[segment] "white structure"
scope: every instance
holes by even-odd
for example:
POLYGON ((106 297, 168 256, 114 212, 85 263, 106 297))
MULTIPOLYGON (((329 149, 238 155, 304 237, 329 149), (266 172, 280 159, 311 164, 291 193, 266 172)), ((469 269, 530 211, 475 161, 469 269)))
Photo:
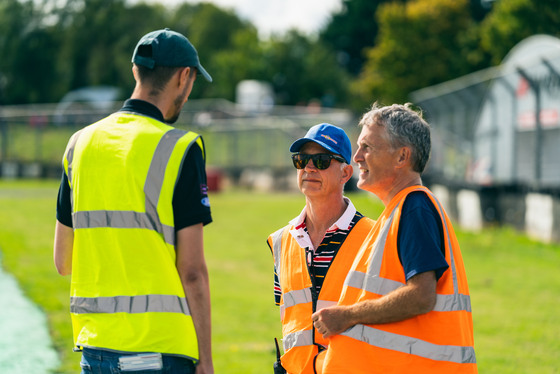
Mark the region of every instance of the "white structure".
POLYGON ((546 35, 536 35, 523 40, 510 51, 501 65, 480 71, 446 82, 412 92, 410 99, 422 108, 432 128, 432 157, 425 176, 429 184, 441 184, 440 189, 449 189, 446 193, 452 212, 463 228, 476 229, 482 227, 481 222, 506 224, 525 231, 529 236, 547 242, 560 242, 560 39, 546 35))
POLYGON ((242 110, 249 112, 265 112, 271 110, 274 104, 274 92, 271 84, 267 82, 255 80, 244 80, 239 82, 236 88, 236 101, 242 110))
POLYGON ((476 127, 474 141, 474 157, 472 181, 482 184, 508 184, 519 183, 532 186, 560 186, 560 39, 544 35, 536 35, 522 41, 507 55, 499 69, 499 73, 492 82, 483 105, 476 127))

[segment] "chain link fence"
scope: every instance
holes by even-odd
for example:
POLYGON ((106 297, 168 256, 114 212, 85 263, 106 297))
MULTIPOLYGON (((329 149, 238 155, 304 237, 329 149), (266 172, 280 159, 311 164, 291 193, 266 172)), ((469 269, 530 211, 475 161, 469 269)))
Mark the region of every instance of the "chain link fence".
MULTIPOLYGON (((224 100, 192 100, 187 103, 174 127, 197 132, 203 136, 207 153, 207 165, 210 171, 217 170, 238 182, 245 170, 266 171, 274 178, 293 171, 290 157, 289 146, 296 139, 304 135, 308 128, 316 124, 327 122, 346 129, 354 144, 358 134, 355 117, 348 110, 314 107, 294 107, 274 106, 262 111, 245 111, 237 104, 224 100)), ((107 102, 100 108, 94 108, 83 103, 67 106, 62 110, 55 104, 0 107, 0 176, 4 178, 29 177, 59 177, 61 172, 61 161, 68 140, 74 132, 116 111, 122 106, 122 102, 107 102)))

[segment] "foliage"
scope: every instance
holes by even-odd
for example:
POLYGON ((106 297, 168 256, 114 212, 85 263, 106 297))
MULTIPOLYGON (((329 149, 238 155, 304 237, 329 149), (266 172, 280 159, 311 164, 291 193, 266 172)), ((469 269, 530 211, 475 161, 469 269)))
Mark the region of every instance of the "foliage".
POLYGON ((203 3, 192 5, 184 2, 177 10, 171 20, 171 28, 186 35, 197 49, 201 62, 213 78, 213 84, 195 84, 191 98, 212 97, 219 97, 234 100, 235 88, 236 84, 244 79, 254 78, 254 73, 260 69, 261 60, 259 42, 256 28, 248 22, 242 20, 231 10, 221 9, 210 3, 203 3))
MULTIPOLYGON (((342 0, 342 6, 340 10, 332 14, 330 20, 320 34, 320 39, 324 41, 335 50, 339 62, 354 77, 358 75, 367 59, 364 50, 375 46, 378 34, 378 21, 376 16, 377 10, 380 5, 392 2, 405 3, 410 0, 342 0)), ((474 21, 479 22, 485 18, 491 8, 483 6, 483 1, 479 0, 470 0, 470 10, 474 21)))
POLYGON ((365 60, 363 52, 364 48, 374 46, 378 30, 378 25, 375 16, 378 6, 381 4, 389 2, 388 0, 342 0, 342 9, 338 12, 332 15, 331 19, 325 28, 321 31, 320 38, 333 47, 337 54, 338 61, 354 76, 359 73, 365 60))
POLYGON ((213 4, 184 2, 174 6, 165 6, 156 2, 143 2, 123 0, 2 0, 0 6, 0 105, 13 104, 58 102, 66 92, 86 86, 107 85, 120 87, 124 100, 135 88, 131 72, 131 55, 138 38, 151 30, 169 27, 185 34, 198 49, 202 63, 214 78, 212 85, 204 82, 195 85, 191 98, 222 98, 234 100, 236 85, 247 78, 271 82, 277 94, 277 103, 289 105, 319 102, 326 106, 348 107, 360 112, 374 100, 384 102, 405 101, 410 91, 460 76, 499 63, 510 49, 524 38, 537 33, 560 35, 560 0, 495 0, 342 0, 342 8, 334 14, 318 35, 306 35, 294 30, 261 41, 254 25, 240 18, 230 9, 223 9, 213 4))
POLYGON ((403 101, 412 90, 444 81, 468 73, 470 69, 466 62, 459 42, 461 35, 467 31, 472 24, 467 0, 415 0, 405 4, 389 3, 379 7, 378 19, 380 30, 377 45, 366 52, 368 59, 361 74, 361 78, 354 87, 364 101, 381 99, 386 102, 403 101))
POLYGON ((339 102, 346 99, 346 85, 349 78, 345 71, 339 67, 335 56, 327 47, 320 43, 315 43, 297 31, 293 30, 282 38, 273 38, 266 46, 264 59, 266 63, 268 73, 276 92, 278 102, 285 105, 304 104, 317 100, 326 106, 333 106, 332 102, 339 102))
POLYGON ((537 34, 546 34, 560 37, 560 0, 510 0, 506 1, 497 1, 494 10, 482 23, 480 32, 481 36, 481 49, 491 55, 491 60, 493 64, 499 64, 503 59, 512 47, 525 38, 537 34))
POLYGON ((0 60, 0 102, 5 101, 25 102, 30 101, 43 101, 47 99, 46 92, 56 83, 56 74, 52 73, 56 70, 56 48, 59 44, 58 35, 52 27, 43 25, 41 16, 34 2, 20 2, 16 0, 3 0, 0 4, 0 52, 2 56, 0 60))
POLYGON ((65 81, 68 90, 91 85, 107 85, 120 87, 127 93, 132 92, 133 82, 131 75, 131 54, 139 36, 164 23, 164 16, 160 7, 151 8, 141 4, 127 9, 125 0, 89 0, 85 1, 69 0, 67 6, 73 4, 77 11, 67 15, 69 24, 66 28, 65 37, 61 53, 63 58, 58 61, 64 72, 61 76, 65 81), (135 19, 146 19, 145 23, 138 23, 135 19))
POLYGON ((5 57, 0 63, 0 72, 4 75, 5 87, 1 104, 11 104, 59 101, 63 94, 70 90, 93 85, 117 86, 122 89, 123 99, 133 91, 134 83, 131 72, 131 55, 139 37, 152 30, 168 27, 186 35, 197 48, 202 63, 214 78, 214 82, 195 85, 191 98, 219 97, 234 100, 236 84, 245 79, 273 80, 275 75, 284 75, 286 79, 276 80, 274 84, 279 90, 279 104, 292 104, 330 95, 344 98, 347 82, 344 71, 324 45, 303 35, 280 37, 271 42, 260 40, 256 29, 250 22, 242 20, 231 10, 221 8, 209 3, 183 3, 173 8, 158 4, 132 3, 122 0, 56 0, 28 1, 8 0, 0 5, 0 50, 5 57), (303 48, 308 54, 293 53, 303 48))

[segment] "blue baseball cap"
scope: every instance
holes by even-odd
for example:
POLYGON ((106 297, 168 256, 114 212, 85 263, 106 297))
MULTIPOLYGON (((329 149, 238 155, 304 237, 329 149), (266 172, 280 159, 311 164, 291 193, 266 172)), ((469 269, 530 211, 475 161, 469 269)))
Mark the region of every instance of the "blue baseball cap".
POLYGON ((196 67, 199 73, 202 74, 207 81, 212 82, 212 78, 200 63, 198 54, 195 48, 185 36, 166 27, 165 29, 153 31, 143 36, 138 43, 135 48, 132 59, 133 63, 152 69, 156 66, 179 67, 196 67))
POLYGON ((305 136, 295 141, 290 147, 290 152, 298 152, 305 143, 312 141, 318 144, 333 153, 342 156, 349 165, 351 163, 352 153, 352 149, 350 140, 344 130, 336 126, 326 123, 321 123, 310 128, 305 136))

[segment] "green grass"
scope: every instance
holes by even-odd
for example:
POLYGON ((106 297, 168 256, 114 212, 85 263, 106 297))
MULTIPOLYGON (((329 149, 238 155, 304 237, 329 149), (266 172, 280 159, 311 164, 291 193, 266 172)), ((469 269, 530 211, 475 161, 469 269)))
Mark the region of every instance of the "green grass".
MULTIPOLYGON (((493 229, 478 233, 458 232, 469 279, 473 309, 476 350, 480 373, 560 373, 560 327, 558 313, 560 306, 560 278, 557 274, 560 263, 560 246, 536 243, 509 229, 493 229)), ((273 338, 281 335, 277 308, 273 304, 272 283, 272 258, 265 241, 268 235, 299 213, 305 201, 300 194, 263 194, 245 191, 237 191, 211 195, 214 222, 205 228, 205 250, 211 279, 214 360, 216 373, 269 373, 274 359, 273 338)), ((58 373, 78 373, 79 354, 73 354, 68 301, 69 278, 58 276, 52 262, 52 247, 58 182, 0 182, 0 247, 3 254, 3 266, 18 279, 26 294, 47 313, 53 340, 63 362, 58 373)), ((359 211, 372 217, 377 217, 382 208, 377 201, 363 193, 349 194, 359 211)))

